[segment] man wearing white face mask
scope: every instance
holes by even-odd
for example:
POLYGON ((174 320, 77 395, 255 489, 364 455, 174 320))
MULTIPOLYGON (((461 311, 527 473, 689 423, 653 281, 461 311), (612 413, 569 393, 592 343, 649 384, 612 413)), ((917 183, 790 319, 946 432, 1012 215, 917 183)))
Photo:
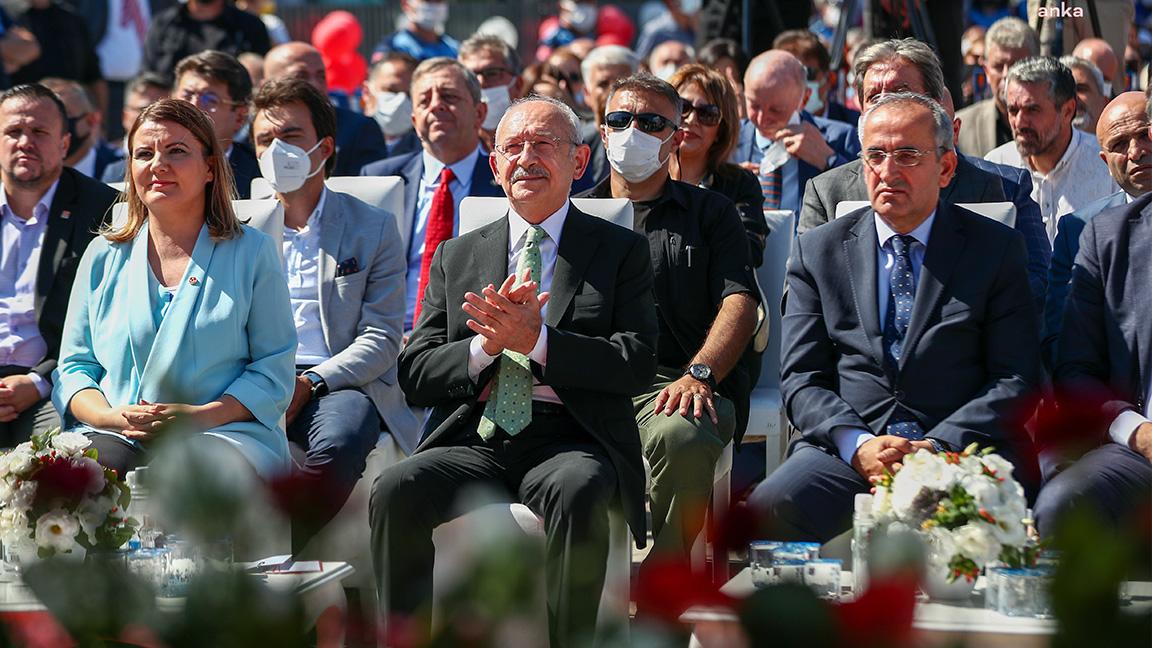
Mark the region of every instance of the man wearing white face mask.
POLYGON ((861 150, 855 128, 843 123, 815 117, 802 110, 809 93, 804 66, 790 53, 780 50, 770 50, 759 55, 751 61, 744 77, 744 89, 748 118, 742 125, 738 144, 730 160, 747 168, 759 176, 765 197, 765 210, 781 209, 799 212, 806 182, 823 171, 854 161, 861 150))
POLYGON ((400 155, 420 149, 420 142, 412 126, 412 102, 409 94, 412 73, 417 63, 410 55, 397 51, 385 55, 372 64, 368 77, 363 84, 364 112, 378 123, 384 135, 386 146, 386 157, 400 155))
POLYGON ((649 391, 633 399, 644 455, 652 468, 651 502, 654 542, 651 559, 684 561, 703 523, 717 458, 746 422, 751 381, 746 369, 737 364, 753 334, 758 300, 749 255, 747 235, 735 205, 723 195, 670 179, 667 161, 684 136, 679 127, 682 105, 676 90, 666 82, 644 73, 618 80, 609 91, 602 130, 612 175, 581 197, 629 198, 634 206, 634 231, 647 235, 652 253, 659 327, 657 379, 649 391))
POLYGON ((461 45, 458 60, 478 77, 480 82, 482 99, 487 106, 487 114, 482 124, 480 136, 487 150, 492 151, 494 133, 499 121, 513 101, 520 97, 522 86, 519 57, 514 49, 497 36, 485 34, 475 34, 461 45))
POLYGON ((400 4, 405 24, 397 31, 383 39, 376 47, 372 57, 373 62, 388 52, 401 51, 420 61, 442 56, 456 57, 460 43, 444 33, 449 11, 447 0, 401 0, 400 4))
POLYGON ((267 82, 253 99, 252 138, 257 148, 261 170, 284 207, 283 221, 272 222, 256 218, 249 224, 282 241, 283 261, 298 338, 296 389, 286 414, 288 439, 308 452, 300 474, 303 487, 292 493, 292 546, 296 553, 339 511, 365 467, 366 459, 380 437, 381 421, 400 447, 409 452, 415 448, 418 425, 396 383, 396 359, 399 351, 404 310, 404 260, 394 216, 347 195, 327 190, 324 181, 335 151, 336 115, 327 97, 305 81, 290 79, 267 82))

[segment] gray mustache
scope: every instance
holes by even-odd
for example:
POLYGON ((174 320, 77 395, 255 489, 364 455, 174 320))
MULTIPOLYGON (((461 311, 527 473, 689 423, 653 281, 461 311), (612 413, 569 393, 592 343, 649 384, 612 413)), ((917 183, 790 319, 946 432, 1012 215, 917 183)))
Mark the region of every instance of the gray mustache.
POLYGON ((517 167, 510 180, 514 182, 526 178, 549 178, 550 174, 546 168, 540 165, 534 165, 529 167, 517 167))

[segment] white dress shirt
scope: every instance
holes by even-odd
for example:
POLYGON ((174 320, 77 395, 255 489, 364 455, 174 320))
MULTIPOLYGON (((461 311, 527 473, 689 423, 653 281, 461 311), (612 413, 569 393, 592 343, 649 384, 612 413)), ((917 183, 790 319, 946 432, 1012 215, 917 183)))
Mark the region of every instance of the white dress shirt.
POLYGON ((124 6, 126 1, 135 3, 142 24, 146 30, 151 20, 151 12, 150 3, 145 0, 114 0, 108 3, 108 18, 103 39, 96 46, 103 78, 112 81, 127 82, 141 72, 146 34, 138 31, 134 22, 126 19, 123 13, 124 6))
MULTIPOLYGON (((877 288, 880 323, 880 330, 883 331, 890 288, 890 278, 895 259, 895 253, 890 240, 897 234, 890 226, 874 213, 874 222, 877 239, 877 288)), ((850 426, 837 426, 831 432, 838 453, 845 462, 850 464, 857 449, 867 441, 876 435, 871 431, 850 426)), ((921 271, 935 214, 935 209, 923 223, 908 234, 916 240, 910 247, 909 252, 915 283, 918 289, 921 271)))
MULTIPOLYGON (((36 283, 42 246, 51 204, 58 187, 58 179, 49 188, 34 207, 32 215, 27 221, 15 215, 8 203, 6 191, 0 186, 0 365, 12 365, 32 368, 44 360, 48 348, 39 330, 35 306, 36 283)), ((50 394, 51 384, 43 377, 30 371, 29 376, 37 387, 42 398, 50 394)))
POLYGON ((990 151, 984 158, 989 161, 1028 170, 1031 174, 1033 183, 1031 197, 1039 205, 1050 243, 1054 242, 1060 217, 1121 190, 1110 174, 1106 164, 1099 157, 1100 147, 1096 137, 1073 128, 1070 142, 1061 158, 1049 173, 1043 174, 1031 168, 1026 158, 1021 155, 1013 140, 990 151))
POLYGON ((321 191, 320 197, 304 228, 296 230, 286 226, 283 233, 283 247, 284 269, 289 289, 294 322, 298 338, 296 361, 297 365, 317 365, 330 358, 331 354, 323 334, 320 318, 319 283, 320 233, 323 226, 321 219, 327 196, 327 188, 321 191))
MULTIPOLYGON (((570 202, 565 202, 563 206, 538 225, 546 231, 546 236, 540 240, 541 272, 539 292, 550 292, 561 232, 568 213, 570 202)), ((515 272, 526 241, 526 234, 532 225, 510 209, 508 214, 509 228, 508 275, 515 272)), ((479 334, 470 340, 468 370, 470 378, 475 381, 481 372, 495 361, 500 355, 489 355, 482 348, 481 339, 479 334)), ((542 367, 547 365, 547 327, 542 323, 537 341, 528 357, 542 367)), ((532 400, 561 404, 562 402, 551 387, 542 384, 533 376, 532 400)), ((547 316, 547 303, 541 310, 542 319, 547 316)))
MULTIPOLYGON (((440 175, 445 165, 427 152, 422 151, 424 171, 420 181, 407 258, 405 331, 410 331, 413 327, 422 261, 424 252, 426 230, 433 196, 439 185, 440 175)), ((448 165, 456 178, 448 185, 453 197, 454 209, 453 237, 458 234, 460 202, 470 193, 473 172, 478 159, 482 152, 479 145, 476 150, 455 163, 448 165)))

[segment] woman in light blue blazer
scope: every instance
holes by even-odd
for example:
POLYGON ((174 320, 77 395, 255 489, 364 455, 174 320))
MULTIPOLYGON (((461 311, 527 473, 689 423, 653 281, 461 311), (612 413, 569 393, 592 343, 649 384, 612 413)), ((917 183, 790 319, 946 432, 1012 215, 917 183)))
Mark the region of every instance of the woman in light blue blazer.
POLYGON ((274 245, 267 236, 238 222, 230 200, 234 190, 230 168, 206 115, 187 101, 163 100, 143 110, 130 131, 127 213, 90 244, 80 262, 70 299, 52 401, 64 419, 91 436, 104 464, 124 471, 142 462, 154 431, 175 420, 236 449, 265 478, 289 469, 289 456, 281 421, 293 393, 296 338, 289 298, 274 245))

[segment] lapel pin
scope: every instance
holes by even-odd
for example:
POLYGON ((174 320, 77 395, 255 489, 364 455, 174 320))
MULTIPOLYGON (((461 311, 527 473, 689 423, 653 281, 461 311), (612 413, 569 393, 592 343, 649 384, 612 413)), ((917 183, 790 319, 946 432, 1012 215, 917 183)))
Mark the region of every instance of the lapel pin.
POLYGON ((61 214, 61 219, 62 219, 66 220, 70 218, 71 214, 70 210, 63 210, 61 214))
POLYGON ((193 276, 188 279, 188 283, 193 286, 197 286, 199 284, 199 280, 194 276, 193 276))

